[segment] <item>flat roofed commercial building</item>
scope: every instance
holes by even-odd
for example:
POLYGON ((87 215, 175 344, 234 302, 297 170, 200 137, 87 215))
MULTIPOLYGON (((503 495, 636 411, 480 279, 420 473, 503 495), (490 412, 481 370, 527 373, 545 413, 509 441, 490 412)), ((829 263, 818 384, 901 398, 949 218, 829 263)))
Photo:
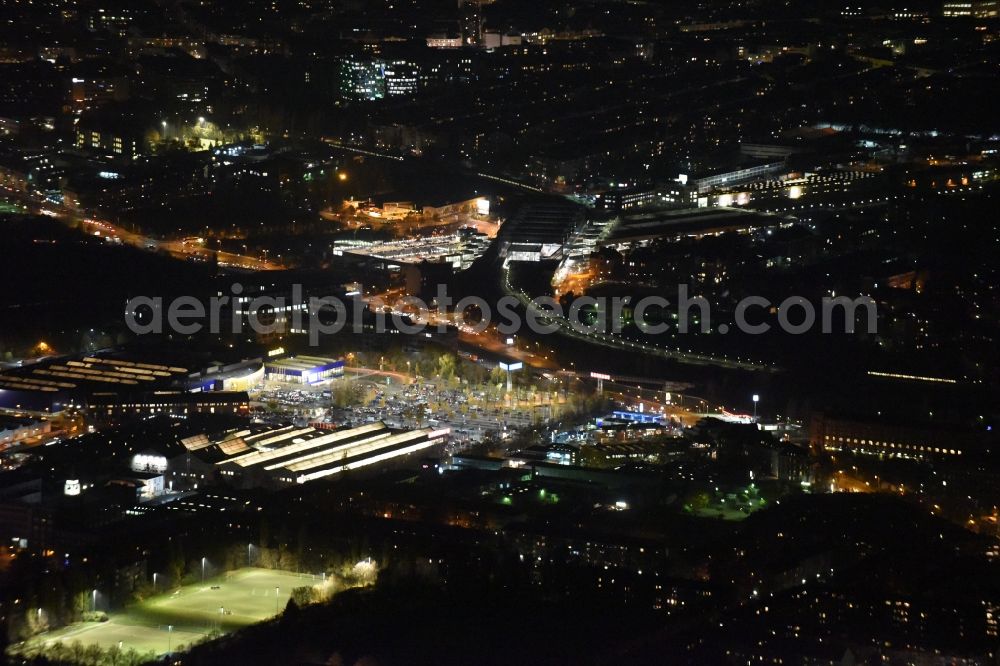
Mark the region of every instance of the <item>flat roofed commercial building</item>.
POLYGON ((857 454, 916 460, 953 460, 976 455, 988 448, 983 437, 962 429, 922 423, 899 423, 870 418, 822 414, 815 414, 810 422, 810 443, 813 451, 849 451, 857 454))
POLYGON ((0 414, 0 451, 19 443, 33 440, 46 434, 51 431, 51 425, 48 421, 24 417, 9 416, 0 414))
POLYGON ((188 368, 138 362, 114 358, 83 357, 82 359, 60 359, 35 364, 0 374, 0 388, 51 391, 74 389, 83 386, 107 386, 136 388, 157 386, 188 374, 188 368))
POLYGON ((266 361, 265 369, 265 377, 270 380, 296 383, 311 384, 343 376, 344 370, 344 360, 312 356, 292 356, 287 358, 266 361))
POLYGON ((677 240, 684 238, 696 238, 730 232, 745 233, 760 229, 780 226, 784 221, 783 217, 729 208, 701 208, 695 209, 666 210, 622 216, 619 222, 599 245, 606 247, 624 248, 645 245, 658 239, 677 240))
POLYGON ((207 392, 191 393, 175 391, 157 391, 159 392, 137 394, 99 393, 91 395, 87 402, 90 415, 95 421, 113 421, 164 414, 183 416, 191 414, 226 414, 242 416, 249 416, 249 398, 247 392, 207 392))
POLYGON ((345 471, 388 462, 444 443, 449 431, 426 429, 403 431, 390 430, 382 421, 359 426, 324 430, 307 427, 285 426, 263 430, 238 432, 210 446, 199 439, 184 443, 193 451, 202 452, 215 457, 215 464, 223 476, 241 480, 246 485, 305 483, 317 479, 330 477, 345 471))
POLYGON ((349 256, 372 260, 386 268, 397 266, 419 265, 424 262, 437 263, 445 263, 457 269, 466 268, 487 250, 491 242, 490 237, 473 229, 464 229, 456 233, 442 236, 375 243, 367 246, 350 249, 334 249, 335 254, 345 254, 349 256))
POLYGON ((785 169, 785 161, 778 161, 739 168, 735 170, 707 175, 693 180, 692 184, 699 193, 705 193, 716 187, 722 187, 745 182, 768 175, 778 173, 785 169))
POLYGON ((562 258, 564 246, 574 234, 582 229, 586 219, 581 207, 574 206, 564 202, 539 203, 523 206, 514 217, 502 226, 498 234, 500 254, 506 261, 537 261, 562 258))
POLYGON ((86 395, 102 392, 148 392, 164 389, 184 379, 189 373, 188 368, 168 364, 150 363, 113 356, 86 356, 75 358, 54 358, 0 372, 0 407, 41 412, 58 412, 69 406, 82 406, 86 395))
POLYGON ((254 359, 223 366, 215 365, 209 367, 196 374, 189 375, 186 387, 189 391, 195 392, 200 391, 252 391, 265 377, 265 367, 262 359, 254 359))
MULTIPOLYGON (((264 377, 264 365, 261 359, 241 360, 227 364, 197 353, 169 352, 150 358, 145 354, 128 351, 119 351, 92 355, 53 357, 0 371, 0 408, 41 413, 57 413, 67 408, 84 408, 98 403, 104 410, 105 416, 119 416, 116 412, 108 415, 107 409, 129 409, 125 405, 138 405, 146 408, 146 415, 162 412, 184 414, 184 409, 168 411, 154 395, 166 396, 190 392, 244 392, 255 386, 264 377)), ((204 399, 205 412, 211 413, 212 403, 225 413, 229 398, 204 399)), ((183 407, 184 398, 174 397, 170 407, 183 407)), ((242 410, 242 402, 237 400, 237 408, 242 410)))

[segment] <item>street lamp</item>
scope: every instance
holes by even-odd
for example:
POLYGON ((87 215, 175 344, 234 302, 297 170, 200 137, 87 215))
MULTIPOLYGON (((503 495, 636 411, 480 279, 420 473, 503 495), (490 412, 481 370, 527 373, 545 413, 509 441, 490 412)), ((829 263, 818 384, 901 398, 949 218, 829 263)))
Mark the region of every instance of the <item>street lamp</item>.
POLYGON ((168 646, 167 653, 169 654, 171 651, 171 639, 173 626, 172 625, 168 625, 168 646))
POLYGON ((504 362, 500 362, 499 367, 506 372, 507 378, 507 383, 506 388, 509 394, 512 390, 512 373, 523 368, 523 362, 517 362, 510 363, 504 362))
POLYGON ((755 424, 758 418, 757 415, 757 411, 759 399, 759 394, 753 394, 752 399, 754 407, 754 416, 753 418, 755 424))
POLYGON ((248 567, 251 566, 251 554, 252 544, 248 543, 247 547, 248 559, 248 567))
POLYGON ((92 611, 96 613, 96 606, 97 590, 96 588, 92 590, 92 611))
POLYGON ((154 594, 157 590, 157 581, 158 573, 154 572, 153 575, 153 580, 154 594))
POLYGON ((202 557, 201 560, 202 578, 202 582, 204 582, 205 578, 206 557, 202 557))
POLYGON ((279 588, 277 585, 275 588, 275 612, 277 615, 279 608, 278 610, 279 602, 279 588))

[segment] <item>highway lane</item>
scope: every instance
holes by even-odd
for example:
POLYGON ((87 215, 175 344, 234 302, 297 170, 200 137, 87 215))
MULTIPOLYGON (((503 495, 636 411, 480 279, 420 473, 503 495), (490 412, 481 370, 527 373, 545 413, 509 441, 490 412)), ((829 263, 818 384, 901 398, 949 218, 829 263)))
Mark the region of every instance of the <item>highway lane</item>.
POLYGON ((69 225, 78 224, 83 232, 92 235, 97 235, 147 251, 154 251, 164 252, 177 259, 205 261, 211 261, 216 256, 220 266, 254 271, 275 270, 282 270, 283 266, 273 261, 222 251, 209 250, 181 240, 159 240, 152 237, 136 233, 106 221, 90 217, 84 217, 39 195, 0 186, 0 195, 4 200, 24 206, 28 214, 43 215, 57 219, 69 225))
POLYGON ((503 268, 501 276, 501 286, 506 294, 516 297, 523 306, 534 314, 540 323, 555 325, 559 333, 588 343, 618 350, 634 352, 675 360, 685 363, 746 370, 776 372, 778 367, 746 359, 697 353, 656 346, 650 344, 628 340, 609 333, 588 333, 575 329, 569 320, 564 317, 538 307, 525 292, 515 289, 510 282, 509 269, 503 268))

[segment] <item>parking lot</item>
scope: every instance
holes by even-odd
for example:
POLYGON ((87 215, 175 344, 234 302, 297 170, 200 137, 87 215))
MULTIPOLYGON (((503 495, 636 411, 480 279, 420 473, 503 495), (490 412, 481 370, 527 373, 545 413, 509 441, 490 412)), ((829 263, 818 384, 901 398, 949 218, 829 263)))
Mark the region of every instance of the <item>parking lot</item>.
POLYGON ((558 417, 569 406, 565 391, 517 391, 517 398, 506 395, 504 389, 491 385, 453 385, 443 381, 364 369, 354 369, 347 377, 321 386, 304 386, 266 382, 252 396, 253 416, 258 420, 275 423, 291 420, 301 425, 318 421, 354 426, 381 420, 391 427, 407 429, 428 427, 452 429, 451 448, 456 449, 478 441, 491 434, 502 438, 512 431, 558 417), (341 382, 349 382, 354 388, 353 404, 337 406, 336 394, 341 382))

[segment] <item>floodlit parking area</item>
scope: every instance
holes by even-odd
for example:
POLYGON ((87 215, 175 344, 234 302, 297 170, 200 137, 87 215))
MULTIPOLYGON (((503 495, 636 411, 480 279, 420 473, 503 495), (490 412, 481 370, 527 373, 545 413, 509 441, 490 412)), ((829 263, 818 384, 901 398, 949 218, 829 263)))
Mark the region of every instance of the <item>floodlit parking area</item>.
POLYGON ((356 387, 358 403, 343 407, 331 406, 335 399, 330 387, 295 387, 268 382, 251 397, 254 420, 275 423, 293 422, 300 425, 315 421, 323 421, 354 426, 380 421, 396 429, 450 428, 452 444, 479 442, 488 434, 499 435, 558 417, 562 412, 574 408, 564 391, 529 393, 523 391, 516 401, 504 396, 502 391, 493 385, 450 387, 439 381, 418 380, 400 373, 386 373, 356 374, 356 368, 345 381, 356 387))
POLYGON ((369 385, 362 403, 346 408, 328 410, 328 417, 331 421, 357 424, 381 420, 391 427, 407 429, 422 427, 449 428, 451 432, 451 449, 461 448, 462 443, 481 441, 486 434, 500 434, 533 425, 558 415, 566 405, 565 397, 556 395, 537 395, 532 398, 519 400, 514 406, 499 396, 498 391, 476 387, 448 388, 437 383, 421 382, 405 385, 369 385))
POLYGON ((227 632, 274 616, 284 608, 294 588, 316 584, 320 580, 314 575, 254 568, 245 568, 155 596, 125 611, 110 614, 108 621, 81 623, 40 635, 32 640, 48 645, 58 641, 71 643, 78 641, 85 645, 96 644, 103 648, 119 645, 125 649, 132 648, 139 652, 153 651, 158 654, 196 641, 212 630, 227 632))

